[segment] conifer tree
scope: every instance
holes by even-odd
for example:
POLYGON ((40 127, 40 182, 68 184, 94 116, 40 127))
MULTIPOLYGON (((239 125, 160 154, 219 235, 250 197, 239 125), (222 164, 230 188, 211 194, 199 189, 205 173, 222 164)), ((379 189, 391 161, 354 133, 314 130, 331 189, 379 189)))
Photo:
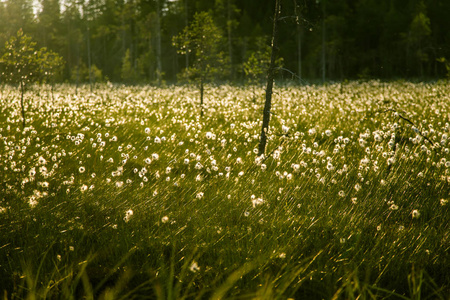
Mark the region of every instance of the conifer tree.
POLYGON ((198 83, 200 90, 200 97, 201 115, 203 115, 203 104, 204 84, 219 74, 223 73, 225 66, 224 52, 219 48, 222 45, 223 37, 220 29, 216 26, 210 13, 206 12, 195 13, 193 22, 187 27, 179 35, 175 37, 173 41, 178 50, 179 54, 193 53, 192 65, 185 69, 182 76, 190 80, 194 80, 198 83))
POLYGON ((21 110, 23 122, 23 127, 25 127, 25 119, 24 92, 27 84, 40 80, 44 77, 53 74, 62 64, 62 59, 56 53, 47 51, 47 48, 36 49, 36 43, 29 37, 20 29, 15 36, 11 37, 9 41, 5 44, 4 52, 0 60, 1 68, 1 75, 2 81, 19 86, 21 97, 21 110))

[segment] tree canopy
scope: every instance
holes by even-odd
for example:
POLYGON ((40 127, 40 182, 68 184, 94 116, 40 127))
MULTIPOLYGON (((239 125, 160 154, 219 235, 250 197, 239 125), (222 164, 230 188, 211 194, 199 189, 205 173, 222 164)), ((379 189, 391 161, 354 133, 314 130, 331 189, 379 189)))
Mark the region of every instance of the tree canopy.
POLYGON ((0 59, 0 82, 4 82, 19 85, 21 92, 21 103, 23 122, 25 128, 24 88, 28 83, 38 81, 52 83, 59 73, 63 65, 63 61, 60 56, 44 47, 40 49, 36 49, 36 44, 31 37, 25 35, 20 28, 16 35, 11 37, 5 44, 4 51, 0 59))
MULTIPOLYGON (((59 81, 89 81, 89 75, 97 74, 95 80, 121 81, 135 83, 176 82, 183 75, 198 69, 199 63, 195 48, 201 45, 189 45, 191 53, 179 55, 180 44, 173 45, 174 37, 194 35, 196 16, 207 14, 216 34, 220 34, 221 38, 209 44, 221 52, 223 57, 219 70, 229 70, 222 74, 221 80, 245 82, 249 73, 244 64, 252 63, 269 46, 272 20, 271 9, 274 5, 275 0, 250 0, 246 1, 228 0, 85 0, 40 0, 35 7, 32 0, 5 0, 0 2, 0 45, 4 45, 20 29, 34 40, 39 48, 44 47, 62 57, 66 63, 59 81), (261 46, 261 39, 267 42, 261 46)), ((446 0, 354 0, 335 1, 327 0, 282 0, 283 12, 279 28, 279 55, 283 60, 284 68, 292 72, 279 72, 276 77, 288 79, 298 76, 305 80, 336 80, 366 78, 443 78, 448 74, 444 62, 450 59, 450 24, 448 20, 450 2, 446 0)), ((190 44, 195 40, 190 36, 190 44)))

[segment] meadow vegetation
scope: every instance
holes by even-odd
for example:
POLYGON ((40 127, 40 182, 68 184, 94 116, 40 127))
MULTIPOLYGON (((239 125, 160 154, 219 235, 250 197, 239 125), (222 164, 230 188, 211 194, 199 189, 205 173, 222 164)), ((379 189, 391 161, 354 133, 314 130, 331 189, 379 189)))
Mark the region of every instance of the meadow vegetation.
POLYGON ((53 93, 42 87, 32 87, 25 93, 26 127, 22 126, 19 90, 3 85, 0 96, 0 289, 5 299, 184 299, 447 299, 450 292, 450 153, 450 85, 446 82, 422 83, 369 81, 331 84, 322 86, 275 86, 266 156, 257 156, 262 119, 264 90, 232 86, 209 86, 204 92, 204 115, 200 118, 199 90, 185 86, 137 87, 107 84, 93 90, 67 85, 56 86, 53 93))

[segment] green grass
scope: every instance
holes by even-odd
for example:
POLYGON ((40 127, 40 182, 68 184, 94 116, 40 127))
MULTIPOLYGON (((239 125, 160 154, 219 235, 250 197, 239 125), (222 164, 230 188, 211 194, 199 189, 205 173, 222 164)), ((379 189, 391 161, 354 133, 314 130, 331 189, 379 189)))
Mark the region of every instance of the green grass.
POLYGON ((0 95, 0 290, 4 299, 256 299, 447 299, 450 292, 450 203, 450 132, 450 86, 445 82, 415 84, 403 82, 389 83, 372 82, 322 86, 276 87, 266 156, 258 162, 256 154, 262 119, 263 91, 258 91, 259 101, 252 102, 252 89, 226 86, 207 88, 205 96, 207 108, 203 118, 199 118, 198 93, 194 88, 172 86, 160 89, 149 87, 101 86, 93 93, 81 88, 76 96, 74 86, 58 86, 53 100, 46 90, 36 87, 27 93, 27 129, 22 129, 18 91, 4 86, 0 95), (289 127, 288 135, 283 135, 282 125, 289 127))

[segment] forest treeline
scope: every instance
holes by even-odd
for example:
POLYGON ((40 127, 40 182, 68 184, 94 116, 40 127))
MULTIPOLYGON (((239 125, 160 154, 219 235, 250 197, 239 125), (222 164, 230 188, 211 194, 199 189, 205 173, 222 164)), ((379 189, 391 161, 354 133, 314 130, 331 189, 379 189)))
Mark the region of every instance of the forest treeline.
MULTIPOLYGON (((135 83, 175 82, 181 78, 181 74, 195 64, 198 54, 190 53, 196 49, 182 49, 183 45, 174 40, 192 24, 198 12, 207 12, 214 23, 215 34, 218 38, 215 44, 223 55, 216 80, 236 82, 244 82, 248 74, 245 68, 251 62, 263 64, 271 41, 274 0, 84 0, 39 0, 39 5, 35 7, 32 0, 2 0, 0 4, 0 48, 21 29, 25 34, 33 39, 39 47, 44 47, 60 55, 65 63, 58 80, 71 82, 104 81, 135 83)), ((446 76, 450 51, 450 0, 283 0, 279 28, 279 53, 282 64, 277 76, 285 79, 302 80, 339 80, 363 78, 395 79, 400 78, 442 78, 446 76)))

